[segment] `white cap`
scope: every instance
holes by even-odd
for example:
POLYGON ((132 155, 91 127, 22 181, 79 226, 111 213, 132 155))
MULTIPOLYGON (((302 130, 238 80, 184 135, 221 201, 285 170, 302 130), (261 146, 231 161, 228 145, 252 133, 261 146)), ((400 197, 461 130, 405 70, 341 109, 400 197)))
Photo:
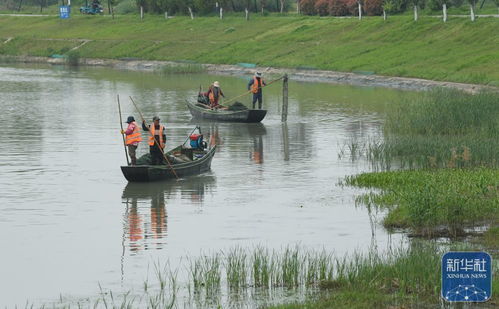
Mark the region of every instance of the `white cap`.
POLYGON ((213 83, 214 87, 220 87, 220 83, 217 81, 216 81, 213 83))

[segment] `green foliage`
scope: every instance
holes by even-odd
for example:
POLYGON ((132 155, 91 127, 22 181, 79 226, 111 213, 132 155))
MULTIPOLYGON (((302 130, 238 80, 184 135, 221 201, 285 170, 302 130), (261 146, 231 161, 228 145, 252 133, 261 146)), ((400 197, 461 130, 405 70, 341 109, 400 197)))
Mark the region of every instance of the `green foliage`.
POLYGON ((135 0, 122 0, 114 9, 116 14, 126 14, 133 13, 137 12, 137 8, 135 0))
POLYGON ((461 135, 474 134, 494 137, 499 131, 499 94, 495 92, 483 92, 473 95, 464 93, 456 90, 440 89, 436 89, 422 95, 416 100, 408 100, 396 105, 394 113, 389 113, 384 127, 385 133, 394 134, 449 135, 461 135))
POLYGON ((406 10, 408 6, 408 1, 404 0, 385 0, 383 6, 387 13, 400 13, 406 10))
POLYGON ((346 184, 360 187, 381 189, 380 192, 363 195, 356 200, 360 203, 386 208, 391 212, 396 211, 385 224, 400 227, 410 227, 416 234, 430 236, 444 227, 449 234, 454 236, 463 234, 463 228, 486 223, 496 223, 499 219, 499 169, 481 169, 454 169, 418 170, 370 173, 366 173, 346 178, 346 184), (398 217, 399 222, 393 220, 398 217))
MULTIPOLYGON (((205 16, 218 14, 220 6, 226 12, 242 12, 247 8, 256 12, 265 11, 280 12, 280 1, 267 1, 261 0, 257 1, 239 0, 135 0, 138 6, 142 5, 146 12, 157 13, 162 13, 167 11, 171 14, 188 14, 188 6, 198 15, 205 16), (216 6, 217 2, 219 6, 216 6)), ((284 12, 287 12, 291 6, 292 0, 284 0, 284 12)))
POLYGON ((67 56, 66 61, 68 65, 73 66, 78 66, 79 64, 80 59, 80 55, 78 51, 71 51, 67 53, 67 56))
POLYGON ((442 89, 437 89, 402 101, 392 103, 392 107, 387 114, 386 120, 383 126, 383 136, 374 137, 364 141, 351 141, 345 146, 353 157, 365 156, 375 169, 389 170, 395 166, 402 168, 473 167, 481 166, 490 167, 498 167, 499 141, 496 136, 499 131, 499 94, 495 92, 483 92, 473 95, 454 90, 442 89))

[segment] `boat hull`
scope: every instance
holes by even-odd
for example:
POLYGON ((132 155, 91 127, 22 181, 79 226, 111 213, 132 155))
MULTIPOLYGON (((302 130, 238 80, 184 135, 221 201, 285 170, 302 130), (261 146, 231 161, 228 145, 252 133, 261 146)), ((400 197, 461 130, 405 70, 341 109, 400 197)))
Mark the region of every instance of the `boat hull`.
POLYGON ((203 119, 226 122, 233 122, 256 123, 260 122, 266 117, 267 110, 256 109, 252 109, 237 111, 232 111, 217 109, 218 110, 213 110, 202 107, 197 104, 191 102, 187 102, 188 107, 191 113, 194 118, 203 119))
MULTIPOLYGON (((169 165, 139 165, 135 166, 121 166, 121 169, 126 179, 130 182, 147 182, 158 181, 177 178, 176 177, 169 165)), ((195 161, 177 164, 172 165, 176 175, 180 178, 192 175, 197 175, 209 171, 211 167, 211 162, 216 150, 216 146, 211 148, 205 156, 195 161)))

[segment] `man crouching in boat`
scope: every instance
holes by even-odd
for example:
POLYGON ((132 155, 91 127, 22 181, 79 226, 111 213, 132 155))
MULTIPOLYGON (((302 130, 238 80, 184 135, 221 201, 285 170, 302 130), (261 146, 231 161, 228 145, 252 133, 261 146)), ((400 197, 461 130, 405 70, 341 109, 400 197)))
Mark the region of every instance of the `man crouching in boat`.
POLYGON ((131 165, 136 165, 137 158, 136 157, 136 150, 138 146, 142 139, 140 129, 138 125, 137 125, 133 116, 129 116, 126 122, 128 126, 126 131, 122 131, 121 133, 126 135, 126 144, 128 148, 128 152, 130 156, 131 160, 131 165))
POLYGON ((164 126, 160 124, 160 118, 156 116, 153 119, 153 125, 146 126, 145 122, 142 123, 142 127, 144 131, 148 131, 152 134, 149 134, 149 141, 151 160, 151 165, 157 165, 164 164, 164 158, 163 151, 165 147, 165 141, 166 139, 164 126))
POLYGON ((207 93, 208 99, 209 97, 210 106, 212 109, 217 108, 221 108, 223 107, 219 104, 219 100, 221 96, 225 98, 225 96, 221 88, 220 87, 220 83, 216 80, 209 88, 208 92, 207 93))

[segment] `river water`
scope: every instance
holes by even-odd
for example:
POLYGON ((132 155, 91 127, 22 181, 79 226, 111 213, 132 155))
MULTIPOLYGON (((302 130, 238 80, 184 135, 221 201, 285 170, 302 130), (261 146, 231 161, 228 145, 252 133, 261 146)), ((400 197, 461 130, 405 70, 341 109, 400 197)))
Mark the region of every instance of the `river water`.
MULTIPOLYGON (((278 82, 264 90, 264 105, 270 111, 262 124, 200 123, 204 134, 217 139, 218 147, 210 173, 177 181, 146 184, 127 183, 119 169, 125 162, 115 95, 120 94, 124 119, 128 114, 140 118, 127 96, 133 96, 148 120, 157 114, 166 127, 167 148, 181 144, 198 121, 192 121, 184 100, 195 98, 200 85, 205 88, 215 80, 219 80, 228 98, 244 92, 249 76, 167 75, 94 68, 71 69, 55 66, 0 66, 0 118, 3 128, 0 138, 0 307, 19 305, 49 303, 62 297, 77 299, 97 295, 100 285, 116 291, 127 290, 141 284, 155 261, 169 261, 171 266, 180 264, 183 258, 237 246, 248 247, 260 245, 274 249, 297 244, 309 248, 324 248, 341 255, 353 251, 365 251, 374 244, 381 250, 403 240, 400 234, 389 235, 380 225, 372 225, 367 210, 355 206, 354 200, 357 189, 338 186, 338 182, 345 176, 369 170, 369 164, 342 156, 346 141, 374 134, 379 128, 385 108, 409 93, 395 90, 314 83, 290 82, 289 117, 286 125, 280 123, 281 87, 278 82)), ((139 153, 147 153, 147 143, 141 143, 139 153)), ((240 100, 248 104, 249 97, 240 100)))

